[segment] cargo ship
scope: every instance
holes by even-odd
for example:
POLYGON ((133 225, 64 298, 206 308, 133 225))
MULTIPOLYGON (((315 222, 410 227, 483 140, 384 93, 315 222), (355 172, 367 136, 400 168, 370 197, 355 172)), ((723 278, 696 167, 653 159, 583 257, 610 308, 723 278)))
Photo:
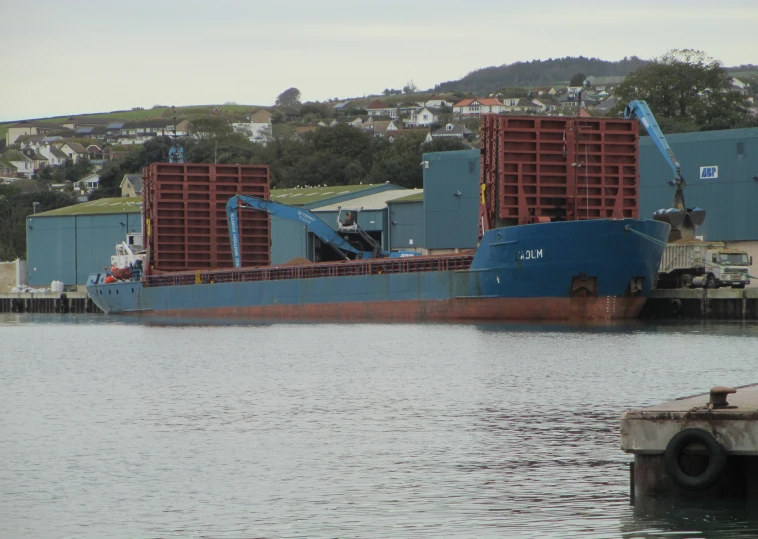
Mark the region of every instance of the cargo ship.
MULTIPOLYGON (((636 120, 558 117, 484 115, 481 119, 480 175, 467 176, 464 169, 447 183, 426 178, 430 163, 424 158, 424 183, 431 195, 424 200, 425 213, 454 217, 454 209, 470 202, 479 206, 478 225, 469 215, 460 225, 478 228, 478 248, 457 254, 416 256, 382 250, 382 243, 362 233, 356 222, 338 216, 336 230, 307 209, 270 200, 268 167, 261 165, 220 165, 156 162, 143 171, 143 230, 147 239, 146 275, 120 281, 113 275, 91 274, 87 292, 105 313, 171 316, 244 318, 254 320, 496 321, 505 320, 611 320, 637 317, 654 283, 670 228, 668 223, 638 219, 638 125, 636 120), (342 260, 271 265, 271 215, 302 225, 342 260), (242 206, 253 210, 240 217, 235 211, 242 206)), ((471 173, 475 167, 473 162, 464 167, 471 173)))
POLYGON ((538 223, 486 230, 476 251, 456 255, 389 258, 218 270, 189 271, 149 275, 136 280, 105 283, 106 274, 91 275, 86 289, 99 308, 110 314, 237 318, 255 320, 408 321, 592 320, 617 320, 637 317, 655 280, 670 227, 658 221, 633 219, 597 219, 593 220, 538 223))

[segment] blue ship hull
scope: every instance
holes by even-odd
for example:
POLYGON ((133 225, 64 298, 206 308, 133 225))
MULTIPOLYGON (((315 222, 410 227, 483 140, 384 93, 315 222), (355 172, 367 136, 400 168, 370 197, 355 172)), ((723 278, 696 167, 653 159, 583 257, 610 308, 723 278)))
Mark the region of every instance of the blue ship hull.
POLYGON ((472 258, 460 269, 462 257, 419 257, 391 262, 395 266, 381 266, 388 259, 330 264, 344 274, 312 277, 323 265, 221 271, 198 274, 186 273, 146 280, 102 284, 104 275, 93 276, 87 290, 95 303, 106 313, 145 314, 168 316, 225 317, 268 320, 285 319, 335 320, 527 320, 616 319, 637 317, 653 285, 670 227, 658 221, 625 219, 560 222, 509 227, 487 231, 472 258), (412 269, 424 264, 447 269, 412 269))

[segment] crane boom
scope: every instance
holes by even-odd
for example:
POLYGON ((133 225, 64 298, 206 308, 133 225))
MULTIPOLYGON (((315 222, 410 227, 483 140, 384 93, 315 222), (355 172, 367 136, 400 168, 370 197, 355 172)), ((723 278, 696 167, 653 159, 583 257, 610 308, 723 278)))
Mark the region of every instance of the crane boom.
POLYGON ((247 208, 265 212, 270 215, 297 222, 302 223, 322 241, 337 249, 345 259, 349 259, 347 253, 353 254, 355 258, 368 258, 372 254, 358 250, 316 215, 308 210, 254 197, 239 194, 231 197, 227 203, 226 208, 233 258, 234 268, 242 267, 241 254, 241 247, 238 210, 242 208, 247 208))
POLYGON ((705 218, 705 210, 698 208, 687 209, 683 189, 687 184, 681 172, 681 166, 673 151, 668 143, 653 114, 646 102, 641 100, 633 100, 626 105, 623 116, 627 119, 638 119, 645 128, 654 143, 674 173, 673 185, 675 189, 672 207, 668 209, 658 210, 653 215, 654 219, 669 223, 673 228, 670 240, 682 239, 691 239, 697 227, 701 225, 705 218))
POLYGON ((673 152, 649 107, 645 101, 633 100, 626 107, 624 113, 624 117, 628 119, 635 118, 640 121, 661 153, 667 161, 668 165, 672 168, 676 180, 686 185, 686 182, 682 176, 680 163, 673 152))

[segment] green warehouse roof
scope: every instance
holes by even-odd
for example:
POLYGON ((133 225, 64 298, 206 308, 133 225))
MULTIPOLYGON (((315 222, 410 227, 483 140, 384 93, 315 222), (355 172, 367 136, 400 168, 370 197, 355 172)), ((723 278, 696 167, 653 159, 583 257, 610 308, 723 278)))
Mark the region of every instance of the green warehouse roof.
POLYGON ((398 203, 407 203, 423 201, 424 199, 424 194, 423 190, 416 190, 418 191, 410 195, 399 198, 394 199, 388 202, 393 204, 398 203))
POLYGON ((128 213, 141 213, 141 197, 123 197, 121 198, 107 198, 65 207, 45 212, 38 213, 33 217, 86 215, 128 213))
POLYGON ((272 200, 286 204, 311 209, 375 194, 400 189, 406 190, 389 182, 376 184, 336 186, 328 187, 312 187, 288 189, 273 189, 270 195, 272 200))
MULTIPOLYGON (((272 200, 290 205, 311 207, 316 203, 324 201, 339 200, 346 198, 350 199, 388 190, 403 189, 395 185, 387 183, 388 184, 358 185, 278 189, 272 189, 269 196, 272 200)), ((39 216, 87 215, 98 214, 131 213, 139 213, 141 209, 141 197, 125 197, 123 198, 114 198, 102 199, 35 214, 39 216)))
POLYGON ((320 201, 343 195, 354 194, 360 191, 376 187, 380 184, 375 185, 354 185, 323 187, 292 188, 284 189, 272 189, 269 197, 273 200, 290 205, 302 205, 320 201))

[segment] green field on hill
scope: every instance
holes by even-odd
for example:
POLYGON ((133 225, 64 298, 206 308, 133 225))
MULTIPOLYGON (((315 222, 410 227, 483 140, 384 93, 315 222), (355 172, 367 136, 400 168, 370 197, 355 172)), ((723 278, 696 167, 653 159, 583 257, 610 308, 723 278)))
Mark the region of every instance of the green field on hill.
MULTIPOLYGON (((58 124, 72 117, 79 120, 92 119, 108 119, 129 121, 171 117, 171 108, 167 106, 162 106, 141 110, 129 110, 73 115, 68 115, 45 118, 33 119, 35 121, 58 124)), ((188 116, 199 116, 208 114, 217 106, 223 114, 240 115, 257 111, 262 106, 233 104, 220 105, 195 105, 180 107, 176 107, 177 116, 181 117, 188 116)), ((18 123, 18 121, 11 121, 0 124, 0 138, 5 138, 8 126, 18 123)))

